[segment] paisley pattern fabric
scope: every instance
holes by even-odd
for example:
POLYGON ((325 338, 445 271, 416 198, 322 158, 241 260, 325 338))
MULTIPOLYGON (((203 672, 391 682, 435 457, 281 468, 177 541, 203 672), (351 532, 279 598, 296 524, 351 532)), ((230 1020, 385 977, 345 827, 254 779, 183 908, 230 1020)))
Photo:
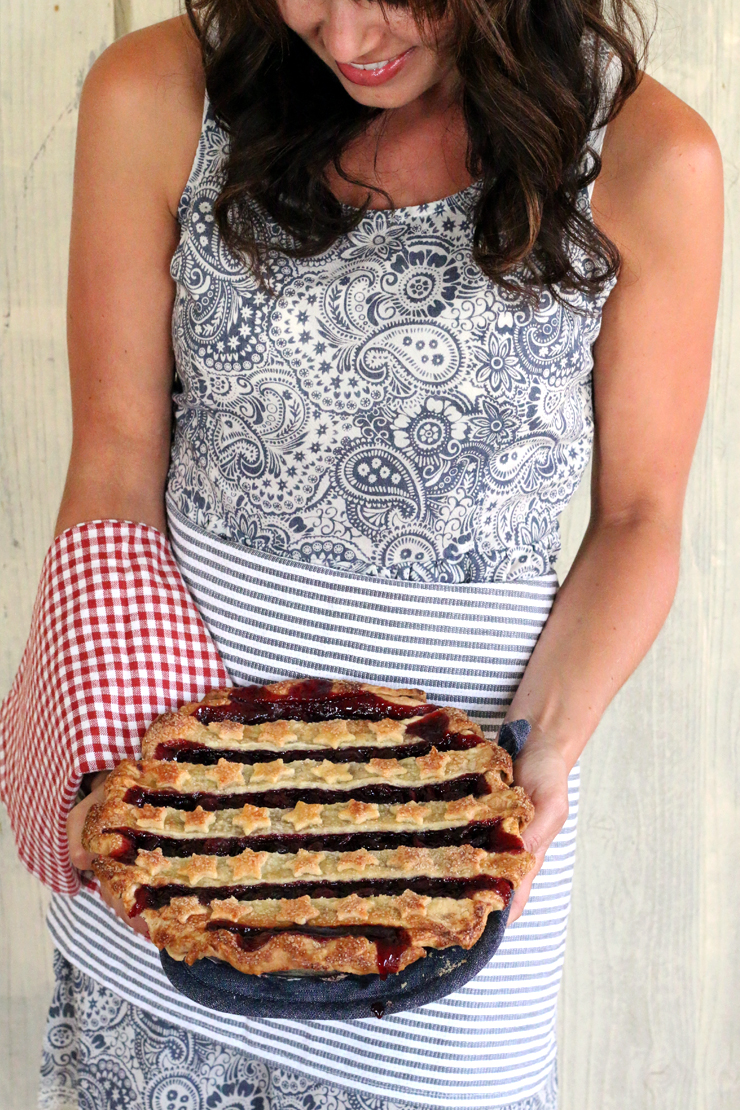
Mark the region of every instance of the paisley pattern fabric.
MULTIPOLYGON (((192 524, 270 555, 362 573, 419 581, 472 582, 526 579, 550 572, 559 548, 557 518, 576 488, 588 460, 593 432, 591 389, 592 353, 609 287, 596 298, 572 294, 560 299, 545 291, 534 305, 492 284, 472 261, 473 210, 479 185, 433 204, 365 214, 358 227, 317 258, 294 260, 275 253, 272 278, 274 297, 263 291, 245 265, 227 252, 214 220, 213 203, 219 193, 227 139, 208 107, 195 164, 179 208, 182 236, 170 268, 177 285, 172 331, 180 389, 175 395, 176 427, 168 485, 169 500, 192 524)), ((285 241, 280 228, 262 214, 262 235, 272 244, 285 241)), ((575 264, 584 271, 589 262, 575 254, 575 264)))
MULTIPOLYGON (((359 1091, 348 1090, 275 1065, 176 1026, 137 1007, 97 983, 55 952, 55 986, 43 1048, 38 1110, 411 1110, 424 1104, 399 1103, 359 1091)), ((557 1110, 555 1072, 543 1092, 501 1110, 557 1110)))

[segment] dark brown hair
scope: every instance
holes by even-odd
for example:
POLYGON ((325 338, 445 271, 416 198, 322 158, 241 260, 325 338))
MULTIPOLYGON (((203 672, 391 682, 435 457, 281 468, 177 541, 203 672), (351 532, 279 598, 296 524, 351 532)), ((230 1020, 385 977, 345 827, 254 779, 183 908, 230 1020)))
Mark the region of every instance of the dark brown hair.
MULTIPOLYGON (((630 0, 589 0, 377 0, 385 6, 409 8, 423 34, 444 20, 453 29, 450 45, 461 79, 461 103, 468 132, 467 171, 483 183, 475 209, 474 260, 489 278, 508 287, 596 292, 619 271, 619 253, 579 206, 579 194, 600 173, 599 157, 583 158, 591 128, 614 117, 639 80, 638 42, 644 41, 642 24, 630 0), (621 64, 621 76, 612 103, 604 104, 604 56, 614 53, 621 64), (574 246, 584 253, 587 265, 574 265, 574 246)), ((343 207, 326 185, 325 169, 332 164, 342 176, 341 153, 381 111, 361 105, 348 95, 329 68, 281 19, 275 0, 186 0, 186 7, 201 44, 208 93, 217 118, 231 137, 223 187, 214 210, 228 248, 245 257, 263 283, 269 280, 270 245, 265 242, 261 207, 285 232, 279 249, 293 257, 316 256, 357 225, 366 210, 343 207)))

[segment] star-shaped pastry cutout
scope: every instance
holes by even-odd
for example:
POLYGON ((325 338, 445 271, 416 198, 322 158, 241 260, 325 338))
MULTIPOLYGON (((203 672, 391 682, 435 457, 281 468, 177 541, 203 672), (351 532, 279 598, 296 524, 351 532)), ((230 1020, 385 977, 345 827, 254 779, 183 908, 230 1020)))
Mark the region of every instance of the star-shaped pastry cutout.
POLYGON ((410 801, 398 807, 395 814, 395 820, 400 823, 412 823, 418 825, 423 825, 426 813, 426 806, 415 801, 410 801))
POLYGON ((425 916, 426 907, 432 899, 428 896, 420 895, 407 889, 397 900, 397 906, 400 912, 402 920, 409 921, 421 915, 425 916))
POLYGON ((250 780, 250 785, 258 783, 265 782, 274 784, 281 780, 293 778, 295 775, 295 767, 291 764, 286 765, 282 759, 279 759, 274 761, 257 764, 253 766, 250 780))
POLYGON ((207 916, 208 912, 207 908, 203 906, 195 896, 188 896, 186 897, 176 897, 171 900, 170 907, 177 920, 182 924, 194 917, 203 917, 207 916))
POLYGON ((302 925, 319 915, 319 910, 313 905, 310 897, 307 895, 297 899, 280 899, 280 906, 282 913, 290 922, 302 925))
POLYGON ((445 850, 447 865, 455 874, 472 875, 479 874, 484 868, 485 864, 494 859, 496 855, 491 855, 483 849, 477 848, 469 844, 449 847, 445 850))
POLYGON ((478 800, 469 795, 455 801, 447 803, 445 811, 445 817, 452 821, 469 820, 478 814, 480 806, 478 800))
POLYGON ((238 922, 241 918, 243 910, 251 904, 249 903, 240 902, 233 896, 227 899, 214 899, 211 903, 211 920, 221 920, 231 922, 238 922))
POLYGON ((361 824, 371 820, 379 819, 379 809, 377 804, 373 803, 366 803, 352 798, 349 803, 336 812, 342 821, 350 821, 355 824, 361 824))
POLYGON ((242 741, 244 734, 244 730, 243 725, 236 721, 224 720, 226 721, 212 722, 208 724, 208 729, 216 734, 221 739, 225 741, 242 741))
POLYGON ((268 722, 260 726, 259 737, 259 741, 280 747, 288 742, 296 739, 297 733, 295 723, 283 720, 278 721, 268 722))
POLYGON ((326 856, 326 852, 310 852, 300 848, 292 865, 293 872, 296 877, 306 874, 319 876, 322 874, 321 867, 321 863, 326 856))
POLYGON ((396 759, 372 758, 367 765, 372 774, 377 775, 385 779, 393 779, 406 776, 409 770, 405 767, 396 759))
POLYGON ((430 753, 425 756, 416 757, 416 763, 419 769, 420 774, 424 777, 434 777, 439 779, 444 778, 446 768, 451 758, 451 753, 441 753, 434 747, 432 747, 430 753))
POLYGON ((395 850, 395 864, 406 874, 426 875, 432 873, 434 858, 429 849, 409 846, 402 846, 395 850))
POLYGON ((401 741, 405 738, 406 726, 407 722, 384 719, 379 721, 368 721, 367 725, 374 733, 379 740, 384 740, 389 741, 396 740, 401 741))
POLYGON ((219 758, 215 766, 207 766, 204 770, 205 777, 209 780, 215 782, 220 789, 235 786, 244 786, 243 765, 237 762, 230 762, 223 758, 219 758))
POLYGON ((348 782, 352 780, 353 776, 351 769, 345 764, 333 763, 327 760, 323 760, 320 764, 315 764, 312 768, 312 774, 329 784, 348 782))
POLYGON ((165 788, 171 788, 179 790, 190 777, 191 773, 190 769, 187 765, 178 763, 174 761, 162 761, 148 760, 142 762, 142 770, 147 778, 151 777, 154 786, 165 788))
POLYGON ((250 804, 245 804, 240 811, 232 816, 232 824, 243 829, 244 833, 248 835, 258 828, 270 828, 271 822, 269 811, 266 807, 256 807, 250 804))
POLYGON ((284 820, 292 824, 297 831, 313 825, 320 825, 322 822, 320 815, 324 807, 320 804, 309 804, 299 801, 296 805, 294 809, 283 813, 284 820))
POLYGON ((196 885, 203 878, 218 878, 218 857, 214 856, 198 855, 192 855, 189 860, 181 866, 180 872, 186 876, 190 885, 196 885))
POLYGON ((337 872, 354 871, 362 873, 369 866, 375 866, 379 863, 377 857, 372 855, 367 849, 363 848, 353 852, 341 853, 337 862, 337 872))
POLYGON ((183 826, 186 831, 208 831, 216 820, 216 813, 204 810, 202 806, 197 806, 195 810, 191 812, 183 812, 183 826))
POLYGON ((247 848, 240 855, 236 856, 231 859, 232 874, 233 879, 237 881, 246 878, 260 879, 264 864, 268 858, 268 853, 264 852, 255 852, 247 848))
POLYGON ((345 898, 338 900, 336 911, 337 920, 344 922, 348 922, 361 923, 367 921, 370 911, 367 899, 363 899, 354 892, 353 894, 345 898))
POLYGON ((137 827, 145 829, 164 830, 167 811, 166 807, 155 807, 149 804, 145 804, 138 812, 136 816, 136 823, 137 827))
POLYGON ((334 720, 320 723, 315 735, 315 742, 319 744, 323 744, 334 749, 346 744, 354 738, 354 734, 350 729, 347 722, 343 720, 334 720))
POLYGON ((170 865, 168 860, 164 856, 161 848, 157 848, 153 851, 139 849, 136 859, 136 865, 143 870, 150 876, 154 876, 168 869, 170 865))

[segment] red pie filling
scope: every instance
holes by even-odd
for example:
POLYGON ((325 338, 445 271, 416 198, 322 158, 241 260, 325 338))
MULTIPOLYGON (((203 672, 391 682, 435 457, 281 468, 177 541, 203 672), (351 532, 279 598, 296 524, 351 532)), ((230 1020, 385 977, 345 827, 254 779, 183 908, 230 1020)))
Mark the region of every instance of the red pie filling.
POLYGON ((230 701, 222 705, 203 705, 196 710, 195 715, 203 724, 228 719, 244 724, 258 724, 279 719, 310 721, 321 721, 335 718, 377 720, 385 718, 399 720, 434 711, 437 707, 423 703, 417 706, 398 705, 368 691, 358 691, 351 693, 334 692, 332 680, 310 679, 297 684, 289 695, 278 695, 261 686, 251 686, 229 690, 230 701))
POLYGON ((237 750, 233 749, 211 748, 197 742, 182 740, 157 745, 153 758, 157 760, 185 762, 203 765, 214 765, 222 758, 228 761, 252 764, 273 761, 280 758, 286 763, 302 760, 328 761, 333 763, 366 762, 373 758, 398 759, 428 755, 434 746, 439 752, 467 750, 486 742, 475 735, 450 734, 437 741, 423 740, 408 744, 389 747, 369 746, 332 749, 299 749, 280 751, 264 749, 237 750))
POLYGON ((520 853, 524 848, 521 838, 502 829, 500 818, 440 830, 357 832, 330 834, 268 834, 256 836, 199 838, 185 840, 147 831, 124 828, 105 829, 106 833, 117 833, 126 841, 123 847, 111 856, 125 863, 135 863, 138 849, 153 851, 160 848, 166 857, 173 858, 191 854, 225 856, 237 856, 246 849, 279 853, 296 853, 301 849, 312 851, 355 851, 363 848, 372 851, 402 847, 424 847, 435 848, 468 844, 492 852, 520 853))
MULTIPOLYGON (((367 762, 374 758, 399 759, 428 755, 434 747, 440 752, 470 749, 485 741, 474 735, 452 731, 447 711, 425 703, 411 707, 398 705, 368 691, 334 692, 330 680, 312 679, 296 684, 289 695, 278 695, 259 685, 232 689, 227 704, 198 707, 194 716, 204 724, 227 719, 249 726, 278 720, 319 721, 335 719, 368 720, 420 718, 405 726, 408 742, 391 747, 373 746, 277 751, 271 750, 217 749, 185 739, 157 745, 153 758, 211 765, 220 759, 251 764, 273 761, 324 760, 336 763, 367 762)), ((166 857, 179 857, 179 853, 236 856, 246 849, 295 854, 299 849, 332 851, 381 850, 403 846, 431 848, 469 844, 493 852, 522 852, 522 838, 504 832, 500 818, 441 830, 207 837, 185 840, 153 832, 123 828, 104 830, 121 835, 125 844, 114 857, 133 864, 140 849, 161 849, 166 857)), ((306 880, 282 884, 266 883, 195 888, 175 883, 138 887, 131 916, 168 905, 172 898, 195 896, 205 906, 215 899, 253 900, 309 897, 340 898, 349 896, 400 895, 409 890, 419 894, 464 899, 481 890, 495 891, 508 906, 513 886, 505 879, 481 875, 471 878, 411 878, 334 881, 306 880)), ((199 805, 206 810, 233 809, 245 804, 286 809, 298 802, 333 804, 351 799, 367 802, 450 801, 469 795, 479 796, 491 792, 484 775, 468 774, 449 781, 415 788, 377 784, 346 790, 310 789, 279 789, 225 796, 203 792, 191 794, 130 788, 124 800, 130 804, 189 809, 199 805)), ((273 937, 284 934, 311 936, 322 941, 344 936, 362 936, 375 943, 380 978, 399 970, 401 957, 412 942, 406 929, 369 925, 326 928, 292 925, 285 928, 260 929, 212 919, 206 929, 228 931, 236 936, 238 945, 247 952, 257 951, 273 937)))
POLYGON ((422 895, 464 899, 481 890, 495 891, 507 906, 511 895, 512 887, 507 880, 486 875, 481 875, 470 878, 453 878, 407 877, 392 879, 373 879, 349 881, 302 881, 280 884, 228 885, 212 887, 193 887, 172 883, 155 886, 142 885, 137 890, 131 917, 137 916, 145 909, 159 909, 169 904, 173 897, 196 897, 202 905, 207 905, 213 900, 233 897, 240 901, 289 898, 296 899, 307 895, 311 898, 343 898, 355 894, 361 897, 380 895, 401 896, 407 889, 422 895))
POLYGON ((483 796, 491 792, 484 774, 471 773, 442 782, 415 787, 395 786, 386 783, 365 785, 345 790, 336 790, 320 788, 283 788, 254 792, 226 795, 198 792, 184 794, 171 790, 154 791, 139 787, 131 787, 124 796, 124 802, 139 807, 149 804, 158 807, 166 807, 182 810, 192 809, 199 805, 205 810, 212 811, 241 808, 245 804, 268 808, 291 809, 301 800, 308 804, 334 804, 354 799, 365 802, 386 803, 453 801, 470 795, 483 796))
POLYGON ((383 979, 399 970, 402 953, 411 946, 411 938, 405 929, 385 926, 342 926, 327 928, 295 925, 286 928, 260 929, 227 922, 212 921, 206 927, 208 931, 224 930, 236 935, 239 947, 248 952, 257 951, 275 936, 286 934, 308 936, 323 941, 348 936, 362 936, 376 944, 378 974, 383 979))

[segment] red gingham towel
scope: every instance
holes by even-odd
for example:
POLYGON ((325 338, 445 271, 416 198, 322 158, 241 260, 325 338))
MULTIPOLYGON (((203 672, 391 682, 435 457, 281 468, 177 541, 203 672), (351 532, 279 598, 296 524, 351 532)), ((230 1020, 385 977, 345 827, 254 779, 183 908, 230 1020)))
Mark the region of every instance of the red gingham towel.
POLYGON ((0 795, 8 809, 21 859, 31 872, 58 894, 73 895, 80 889, 79 875, 70 864, 65 824, 82 776, 139 756, 141 735, 156 716, 187 701, 199 700, 208 689, 230 684, 222 661, 182 579, 164 535, 152 527, 108 519, 75 526, 57 538, 45 559, 28 641, 17 676, 0 711, 0 795))

